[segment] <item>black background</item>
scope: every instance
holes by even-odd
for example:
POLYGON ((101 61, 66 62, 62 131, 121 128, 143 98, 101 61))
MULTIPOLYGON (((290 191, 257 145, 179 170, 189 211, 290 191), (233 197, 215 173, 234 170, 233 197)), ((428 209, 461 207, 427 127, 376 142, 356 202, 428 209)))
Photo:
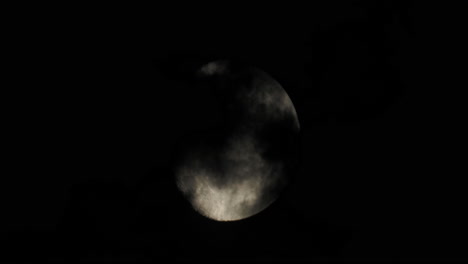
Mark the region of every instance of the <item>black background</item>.
POLYGON ((2 256, 6 262, 48 261, 52 262, 125 261, 130 262, 264 260, 302 261, 383 259, 388 260, 435 259, 466 259, 466 219, 463 215, 465 192, 460 180, 464 175, 453 165, 463 159, 449 148, 459 145, 454 136, 460 132, 459 106, 435 76, 443 72, 432 68, 439 55, 432 34, 437 25, 424 3, 410 1, 345 1, 315 3, 305 6, 218 6, 200 10, 187 6, 176 8, 159 7, 146 14, 101 9, 71 16, 66 11, 58 18, 43 17, 45 24, 26 23, 28 37, 19 47, 21 51, 32 55, 18 61, 30 71, 19 75, 8 107, 5 143, 11 146, 5 163, 10 166, 2 187, 2 256), (176 190, 172 178, 172 162, 183 137, 209 133, 217 128, 222 120, 214 95, 195 87, 189 73, 203 63, 219 59, 231 59, 249 63, 266 71, 282 84, 295 105, 301 125, 299 162, 296 179, 272 206, 255 216, 238 222, 222 223, 209 220, 195 213, 176 190))

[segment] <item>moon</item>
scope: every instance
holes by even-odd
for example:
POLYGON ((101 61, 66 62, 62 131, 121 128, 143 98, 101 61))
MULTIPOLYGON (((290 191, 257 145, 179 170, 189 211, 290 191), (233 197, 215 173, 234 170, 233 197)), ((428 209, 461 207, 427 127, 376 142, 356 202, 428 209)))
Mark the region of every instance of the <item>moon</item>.
POLYGON ((200 140, 183 150, 175 168, 175 176, 177 187, 198 213, 213 220, 220 221, 234 221, 244 219, 259 213, 273 203, 288 183, 290 178, 289 172, 294 160, 294 149, 300 127, 296 111, 290 97, 279 83, 265 72, 257 68, 238 65, 229 61, 214 61, 200 67, 195 74, 203 84, 217 94, 222 106, 223 120, 222 133, 213 133, 204 140, 200 140))

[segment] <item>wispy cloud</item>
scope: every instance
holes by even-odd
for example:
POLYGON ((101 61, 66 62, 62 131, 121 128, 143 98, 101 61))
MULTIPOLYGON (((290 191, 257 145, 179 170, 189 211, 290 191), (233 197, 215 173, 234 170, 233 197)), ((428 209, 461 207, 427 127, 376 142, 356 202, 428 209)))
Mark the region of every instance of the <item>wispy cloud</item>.
POLYGON ((200 68, 199 73, 203 75, 207 75, 209 76, 219 74, 224 74, 228 72, 228 68, 229 64, 228 61, 214 61, 216 62, 211 62, 205 65, 200 68))

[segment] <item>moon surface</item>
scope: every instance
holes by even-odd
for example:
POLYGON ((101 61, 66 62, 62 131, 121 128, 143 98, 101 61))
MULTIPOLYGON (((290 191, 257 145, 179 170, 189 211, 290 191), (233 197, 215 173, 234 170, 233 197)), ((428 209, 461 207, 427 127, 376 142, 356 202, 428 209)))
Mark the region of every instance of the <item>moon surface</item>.
POLYGON ((177 163, 175 170, 176 183, 179 189, 197 212, 204 216, 217 221, 232 221, 244 219, 259 213, 276 200, 279 194, 289 181, 288 169, 294 159, 294 147, 300 127, 296 111, 291 100, 281 85, 268 74, 257 68, 236 65, 228 61, 214 61, 203 66, 197 71, 197 76, 218 95, 222 103, 223 123, 222 133, 185 149, 177 163))

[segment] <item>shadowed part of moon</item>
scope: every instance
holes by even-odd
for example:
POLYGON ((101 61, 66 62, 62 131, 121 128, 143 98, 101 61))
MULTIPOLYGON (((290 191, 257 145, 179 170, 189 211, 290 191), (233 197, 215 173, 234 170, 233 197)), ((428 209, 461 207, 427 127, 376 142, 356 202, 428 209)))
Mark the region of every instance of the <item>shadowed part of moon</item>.
POLYGON ((253 68, 232 68, 227 60, 205 64, 199 71, 199 75, 207 78, 216 77, 213 84, 219 92, 228 96, 227 104, 229 131, 223 136, 221 146, 212 147, 209 142, 186 150, 175 169, 177 186, 189 201, 195 210, 206 217, 219 221, 231 221, 243 219, 256 214, 263 210, 276 200, 279 192, 288 182, 287 172, 285 168, 289 154, 287 150, 292 138, 296 136, 299 131, 299 124, 296 112, 291 100, 280 84, 263 71, 253 68))

